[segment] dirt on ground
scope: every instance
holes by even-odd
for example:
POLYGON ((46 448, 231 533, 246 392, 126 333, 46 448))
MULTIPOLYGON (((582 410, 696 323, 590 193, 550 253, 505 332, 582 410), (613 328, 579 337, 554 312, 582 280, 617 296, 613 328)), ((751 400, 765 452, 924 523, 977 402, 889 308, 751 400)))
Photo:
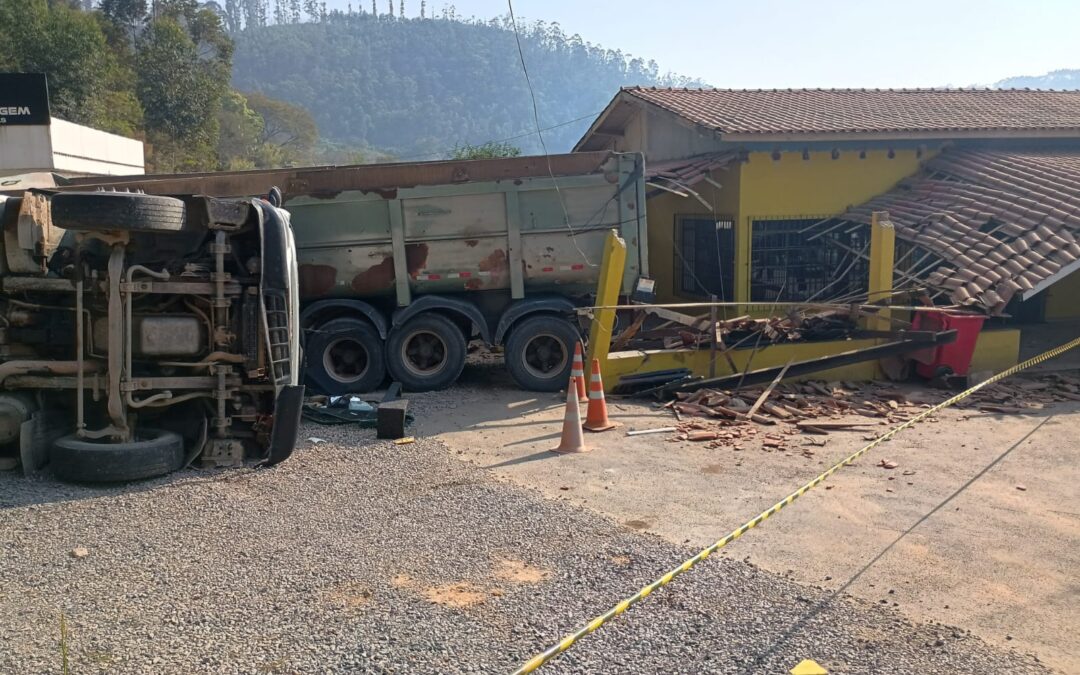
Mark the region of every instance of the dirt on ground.
MULTIPOLYGON (((1080 568, 1080 507, 1075 503, 1080 475, 1080 404, 1073 401, 1013 415, 951 409, 898 435, 724 550, 722 556, 745 559, 797 581, 847 593, 898 610, 914 620, 962 626, 991 643, 1032 652, 1062 672, 1080 672, 1080 615, 1075 610, 1080 591, 1075 571, 1080 568)), ((438 436, 458 456, 498 476, 610 516, 630 529, 654 534, 677 544, 704 548, 888 428, 884 420, 873 427, 794 437, 783 452, 764 446, 762 433, 737 450, 672 439, 672 433, 627 437, 628 430, 674 426, 673 415, 646 402, 610 399, 609 412, 619 429, 585 437, 592 452, 576 455, 555 455, 564 409, 564 395, 516 391, 497 364, 488 360, 471 365, 452 395, 424 395, 418 404, 434 402, 449 414, 420 416, 417 432, 438 436)))

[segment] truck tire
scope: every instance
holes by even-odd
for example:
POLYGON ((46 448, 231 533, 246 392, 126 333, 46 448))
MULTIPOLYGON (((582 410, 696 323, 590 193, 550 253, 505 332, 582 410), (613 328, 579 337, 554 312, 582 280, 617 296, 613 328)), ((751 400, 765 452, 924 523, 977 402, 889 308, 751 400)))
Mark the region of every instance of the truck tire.
POLYGON ((565 388, 569 380, 575 343, 581 340, 580 333, 572 323, 562 318, 549 315, 537 315, 524 320, 512 327, 505 349, 505 364, 513 379, 524 389, 533 391, 554 392, 565 388))
POLYGON ((61 480, 79 482, 111 482, 137 480, 166 474, 181 469, 185 463, 184 442, 179 434, 169 431, 145 428, 136 431, 136 440, 124 443, 115 443, 85 439, 70 435, 57 439, 53 444, 50 459, 54 474, 61 480))
POLYGON ((52 224, 63 229, 97 231, 164 232, 177 231, 182 229, 185 219, 185 205, 183 201, 171 197, 133 193, 101 192, 67 192, 55 194, 51 199, 52 224))
POLYGON ((387 343, 387 365, 392 377, 401 383, 405 390, 416 392, 445 389, 458 379, 464 367, 466 352, 466 341, 460 329, 449 319, 436 313, 425 313, 416 316, 391 331, 387 343))
POLYGON ((385 380, 386 370, 383 342, 375 328, 367 321, 349 318, 338 318, 327 322, 311 333, 305 345, 306 379, 312 388, 327 395, 338 395, 367 392, 375 389, 385 380))

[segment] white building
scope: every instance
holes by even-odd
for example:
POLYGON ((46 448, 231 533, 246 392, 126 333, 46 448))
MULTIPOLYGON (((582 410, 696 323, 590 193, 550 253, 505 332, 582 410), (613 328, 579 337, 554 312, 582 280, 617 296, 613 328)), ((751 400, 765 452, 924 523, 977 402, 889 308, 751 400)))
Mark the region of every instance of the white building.
POLYGON ((67 177, 102 175, 129 175, 145 173, 143 142, 108 133, 55 118, 50 118, 50 124, 30 125, 0 125, 0 176, 41 172, 51 172, 67 177))

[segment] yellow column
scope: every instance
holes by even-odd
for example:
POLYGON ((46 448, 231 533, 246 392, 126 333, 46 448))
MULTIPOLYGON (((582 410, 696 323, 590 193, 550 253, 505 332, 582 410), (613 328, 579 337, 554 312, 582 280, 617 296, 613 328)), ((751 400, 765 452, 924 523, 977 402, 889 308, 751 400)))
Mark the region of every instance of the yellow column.
MULTIPOLYGON (((752 224, 748 218, 744 224, 739 217, 736 221, 735 240, 735 272, 734 276, 735 284, 735 291, 733 299, 738 302, 746 303, 750 301, 750 262, 752 231, 752 224)), ((734 315, 740 315, 742 311, 735 311, 734 315)))
MULTIPOLYGON (((893 276, 895 256, 895 232, 887 212, 874 212, 872 216, 870 250, 869 299, 870 303, 889 300, 893 285, 893 276)), ((874 330, 890 330, 889 312, 883 310, 873 319, 867 325, 874 330)))
MULTIPOLYGON (((626 243, 618 234, 617 230, 611 229, 606 237, 595 302, 597 306, 610 306, 618 304, 619 293, 621 289, 627 253, 626 243)), ((585 365, 586 376, 590 371, 592 359, 599 359, 603 376, 612 338, 612 332, 616 311, 612 309, 595 310, 591 325, 587 358, 585 365)), ((605 389, 614 386, 614 382, 608 383, 605 378, 605 389)))

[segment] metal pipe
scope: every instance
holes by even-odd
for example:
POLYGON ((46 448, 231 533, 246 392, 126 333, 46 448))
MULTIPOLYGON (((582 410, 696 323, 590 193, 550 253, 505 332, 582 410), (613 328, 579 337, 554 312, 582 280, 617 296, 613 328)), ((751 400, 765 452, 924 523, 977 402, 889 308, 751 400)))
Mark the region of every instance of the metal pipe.
MULTIPOLYGON (((228 248, 226 232, 218 230, 216 234, 214 250, 215 260, 215 272, 214 276, 215 288, 214 309, 215 329, 227 327, 228 323, 227 307, 229 303, 225 295, 225 283, 226 279, 225 266, 225 253, 228 248)), ((216 341, 216 330, 215 332, 215 343, 216 341)))
POLYGON ((217 388, 213 395, 217 400, 217 416, 214 421, 216 435, 220 438, 224 438, 228 435, 226 411, 226 407, 228 396, 226 385, 226 378, 229 367, 219 367, 217 371, 217 388))
POLYGON ((0 363, 0 386, 7 377, 42 372, 52 375, 69 375, 76 374, 80 366, 85 372, 99 372, 101 364, 97 362, 86 362, 81 364, 77 361, 33 360, 19 360, 0 363))
POLYGON ((126 269, 125 275, 127 286, 124 296, 126 331, 125 329, 125 371, 129 379, 132 375, 133 369, 132 365, 133 353, 133 348, 132 344, 134 328, 133 317, 133 294, 131 288, 133 277, 136 272, 142 272, 157 279, 168 280, 170 276, 166 270, 156 271, 152 270, 142 265, 133 265, 126 269))
POLYGON ((214 338, 214 329, 210 317, 193 303, 186 298, 183 305, 201 318, 202 318, 206 325, 207 331, 208 348, 212 353, 215 345, 214 338))
POLYGON ((78 277, 76 284, 76 327, 77 401, 77 418, 76 433, 80 438, 85 428, 84 395, 84 374, 83 369, 84 347, 83 294, 83 281, 80 260, 77 273, 78 277))
POLYGON ((121 285, 125 253, 124 244, 118 243, 113 245, 108 264, 108 287, 109 291, 108 308, 108 394, 107 409, 114 428, 122 435, 122 440, 129 440, 130 434, 127 423, 123 398, 121 392, 121 386, 123 375, 123 365, 125 361, 124 348, 125 342, 123 334, 125 327, 123 302, 121 296, 121 285))
POLYGON ((193 392, 174 397, 171 392, 167 391, 153 395, 141 400, 137 400, 132 397, 130 391, 128 394, 128 401, 129 405, 135 408, 150 407, 161 407, 178 404, 193 399, 203 397, 213 397, 213 394, 209 392, 193 392))

